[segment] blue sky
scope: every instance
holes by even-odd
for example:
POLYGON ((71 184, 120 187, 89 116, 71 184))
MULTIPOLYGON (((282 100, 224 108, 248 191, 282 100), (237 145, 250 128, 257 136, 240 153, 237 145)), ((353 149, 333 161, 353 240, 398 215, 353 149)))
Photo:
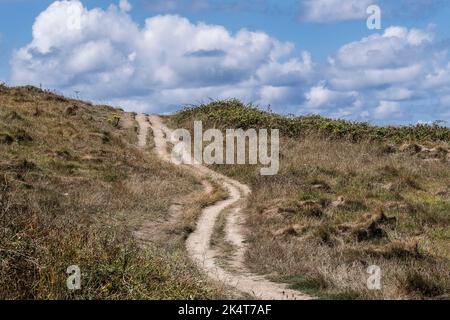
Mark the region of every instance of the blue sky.
POLYGON ((450 60, 448 55, 450 23, 450 1, 440 0, 288 0, 284 1, 256 0, 245 1, 227 0, 118 0, 49 1, 45 0, 0 0, 0 79, 11 84, 38 84, 69 94, 80 90, 83 98, 122 106, 130 110, 154 112, 170 112, 186 104, 204 101, 208 99, 236 97, 265 106, 270 104, 274 110, 285 113, 304 114, 317 113, 332 117, 385 124, 396 123, 403 124, 441 120, 450 121, 450 60), (371 4, 378 4, 382 11, 382 30, 369 30, 366 25, 367 14, 364 10, 371 4), (80 19, 75 30, 67 27, 74 14, 80 19))

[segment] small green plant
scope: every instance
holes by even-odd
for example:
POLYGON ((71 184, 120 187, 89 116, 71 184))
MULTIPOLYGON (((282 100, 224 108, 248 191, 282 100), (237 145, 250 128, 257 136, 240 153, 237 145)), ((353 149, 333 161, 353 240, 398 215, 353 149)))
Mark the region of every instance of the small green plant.
POLYGON ((113 127, 117 128, 119 125, 121 120, 121 116, 117 113, 112 113, 110 119, 109 117, 108 121, 113 127))

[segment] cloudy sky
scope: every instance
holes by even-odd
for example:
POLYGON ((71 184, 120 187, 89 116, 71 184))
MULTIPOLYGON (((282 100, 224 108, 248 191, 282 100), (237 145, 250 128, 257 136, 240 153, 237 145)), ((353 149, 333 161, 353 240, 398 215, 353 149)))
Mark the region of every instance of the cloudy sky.
POLYGON ((450 122, 450 1, 446 0, 246 0, 113 0, 52 1, 44 0, 0 0, 0 80, 12 85, 34 84, 72 95, 76 92, 84 99, 121 106, 128 110, 166 113, 186 105, 221 98, 239 98, 287 114, 320 114, 332 117, 383 124, 406 124, 439 120, 450 122), (367 26, 367 8, 374 3, 381 8, 381 30, 370 30, 367 26))

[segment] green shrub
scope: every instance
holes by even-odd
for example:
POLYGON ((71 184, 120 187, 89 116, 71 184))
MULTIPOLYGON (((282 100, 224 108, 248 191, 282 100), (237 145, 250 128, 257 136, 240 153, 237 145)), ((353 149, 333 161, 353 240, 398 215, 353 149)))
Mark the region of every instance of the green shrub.
POLYGON ((237 99, 214 101, 196 106, 189 106, 175 114, 174 120, 177 125, 187 124, 195 120, 200 120, 207 122, 208 126, 222 129, 235 127, 244 129, 253 128, 279 129, 283 135, 290 137, 298 137, 313 132, 325 135, 334 138, 343 138, 355 142, 366 140, 385 140, 397 143, 404 141, 443 141, 450 142, 450 129, 437 122, 433 125, 421 124, 413 126, 376 126, 366 123, 361 123, 342 120, 335 120, 316 115, 304 116, 285 116, 262 110, 251 104, 245 104, 237 99))

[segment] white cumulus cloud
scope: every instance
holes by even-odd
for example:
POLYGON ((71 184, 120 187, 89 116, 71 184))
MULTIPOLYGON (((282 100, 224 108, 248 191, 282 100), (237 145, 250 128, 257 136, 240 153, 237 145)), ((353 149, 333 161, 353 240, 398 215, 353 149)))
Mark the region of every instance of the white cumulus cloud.
POLYGON ((209 98, 224 98, 237 97, 252 101, 263 101, 270 87, 284 87, 284 92, 292 90, 298 91, 299 84, 308 82, 314 67, 310 54, 305 51, 298 57, 293 54, 294 47, 291 43, 279 41, 262 32, 253 32, 243 29, 233 34, 221 26, 202 23, 192 23, 187 19, 177 15, 160 15, 146 19, 144 27, 139 27, 126 12, 131 8, 127 1, 120 1, 120 7, 113 5, 106 10, 96 8, 91 10, 86 9, 80 1, 56 1, 38 16, 33 26, 33 40, 26 46, 16 51, 12 60, 12 83, 42 84, 68 92, 76 90, 93 99, 115 101, 136 101, 135 105, 147 104, 150 109, 160 108, 194 102, 209 98))
POLYGON ((128 0, 120 0, 119 5, 120 10, 124 12, 128 12, 132 10, 132 6, 128 0))
MULTIPOLYGON (((342 46, 323 63, 315 62, 310 52, 297 48, 291 43, 276 39, 263 32, 253 32, 243 28, 234 34, 222 26, 203 23, 194 23, 179 15, 159 15, 147 18, 141 27, 128 14, 132 7, 129 1, 119 1, 106 9, 94 8, 89 10, 78 0, 68 1, 55 1, 37 17, 33 25, 31 42, 14 52, 11 62, 11 83, 16 84, 32 84, 60 90, 67 94, 80 91, 83 98, 120 105, 130 110, 164 112, 174 111, 184 105, 212 99, 238 98, 263 105, 271 104, 275 111, 314 113, 354 120, 370 120, 384 122, 405 122, 449 120, 450 74, 450 62, 447 45, 437 45, 432 29, 418 29, 395 26, 342 46)), ((357 15, 359 5, 351 1, 343 1, 343 8, 348 11, 347 18, 357 15)), ((318 0, 305 2, 334 6, 342 1, 318 0)))
POLYGON ((303 21, 315 23, 331 23, 356 20, 363 20, 369 17, 367 10, 369 6, 376 5, 380 7, 383 18, 417 18, 426 16, 448 5, 448 1, 444 0, 353 0, 300 0, 300 17, 303 21))
POLYGON ((390 101, 380 101, 379 105, 375 110, 374 114, 376 119, 386 120, 387 119, 399 118, 403 115, 401 106, 398 102, 390 101))
POLYGON ((366 12, 368 7, 375 2, 371 0, 304 0, 301 5, 301 16, 302 20, 310 22, 320 22, 318 23, 354 20, 358 20, 368 16, 366 12))
MULTIPOLYGON (((347 44, 338 49, 336 53, 330 57, 324 69, 321 81, 326 83, 326 91, 333 92, 335 97, 340 97, 358 92, 360 104, 364 106, 365 112, 359 113, 353 104, 340 103, 338 107, 350 114, 352 119, 363 120, 366 115, 369 119, 382 120, 401 119, 415 121, 407 117, 416 114, 420 114, 424 105, 435 105, 433 114, 427 115, 439 119, 446 116, 444 104, 437 99, 447 91, 450 75, 448 48, 436 46, 433 32, 428 30, 411 29, 395 26, 387 28, 384 32, 375 34, 347 44), (401 112, 405 105, 409 105, 408 112, 401 112)), ((311 99, 307 96, 309 105, 311 99)))

